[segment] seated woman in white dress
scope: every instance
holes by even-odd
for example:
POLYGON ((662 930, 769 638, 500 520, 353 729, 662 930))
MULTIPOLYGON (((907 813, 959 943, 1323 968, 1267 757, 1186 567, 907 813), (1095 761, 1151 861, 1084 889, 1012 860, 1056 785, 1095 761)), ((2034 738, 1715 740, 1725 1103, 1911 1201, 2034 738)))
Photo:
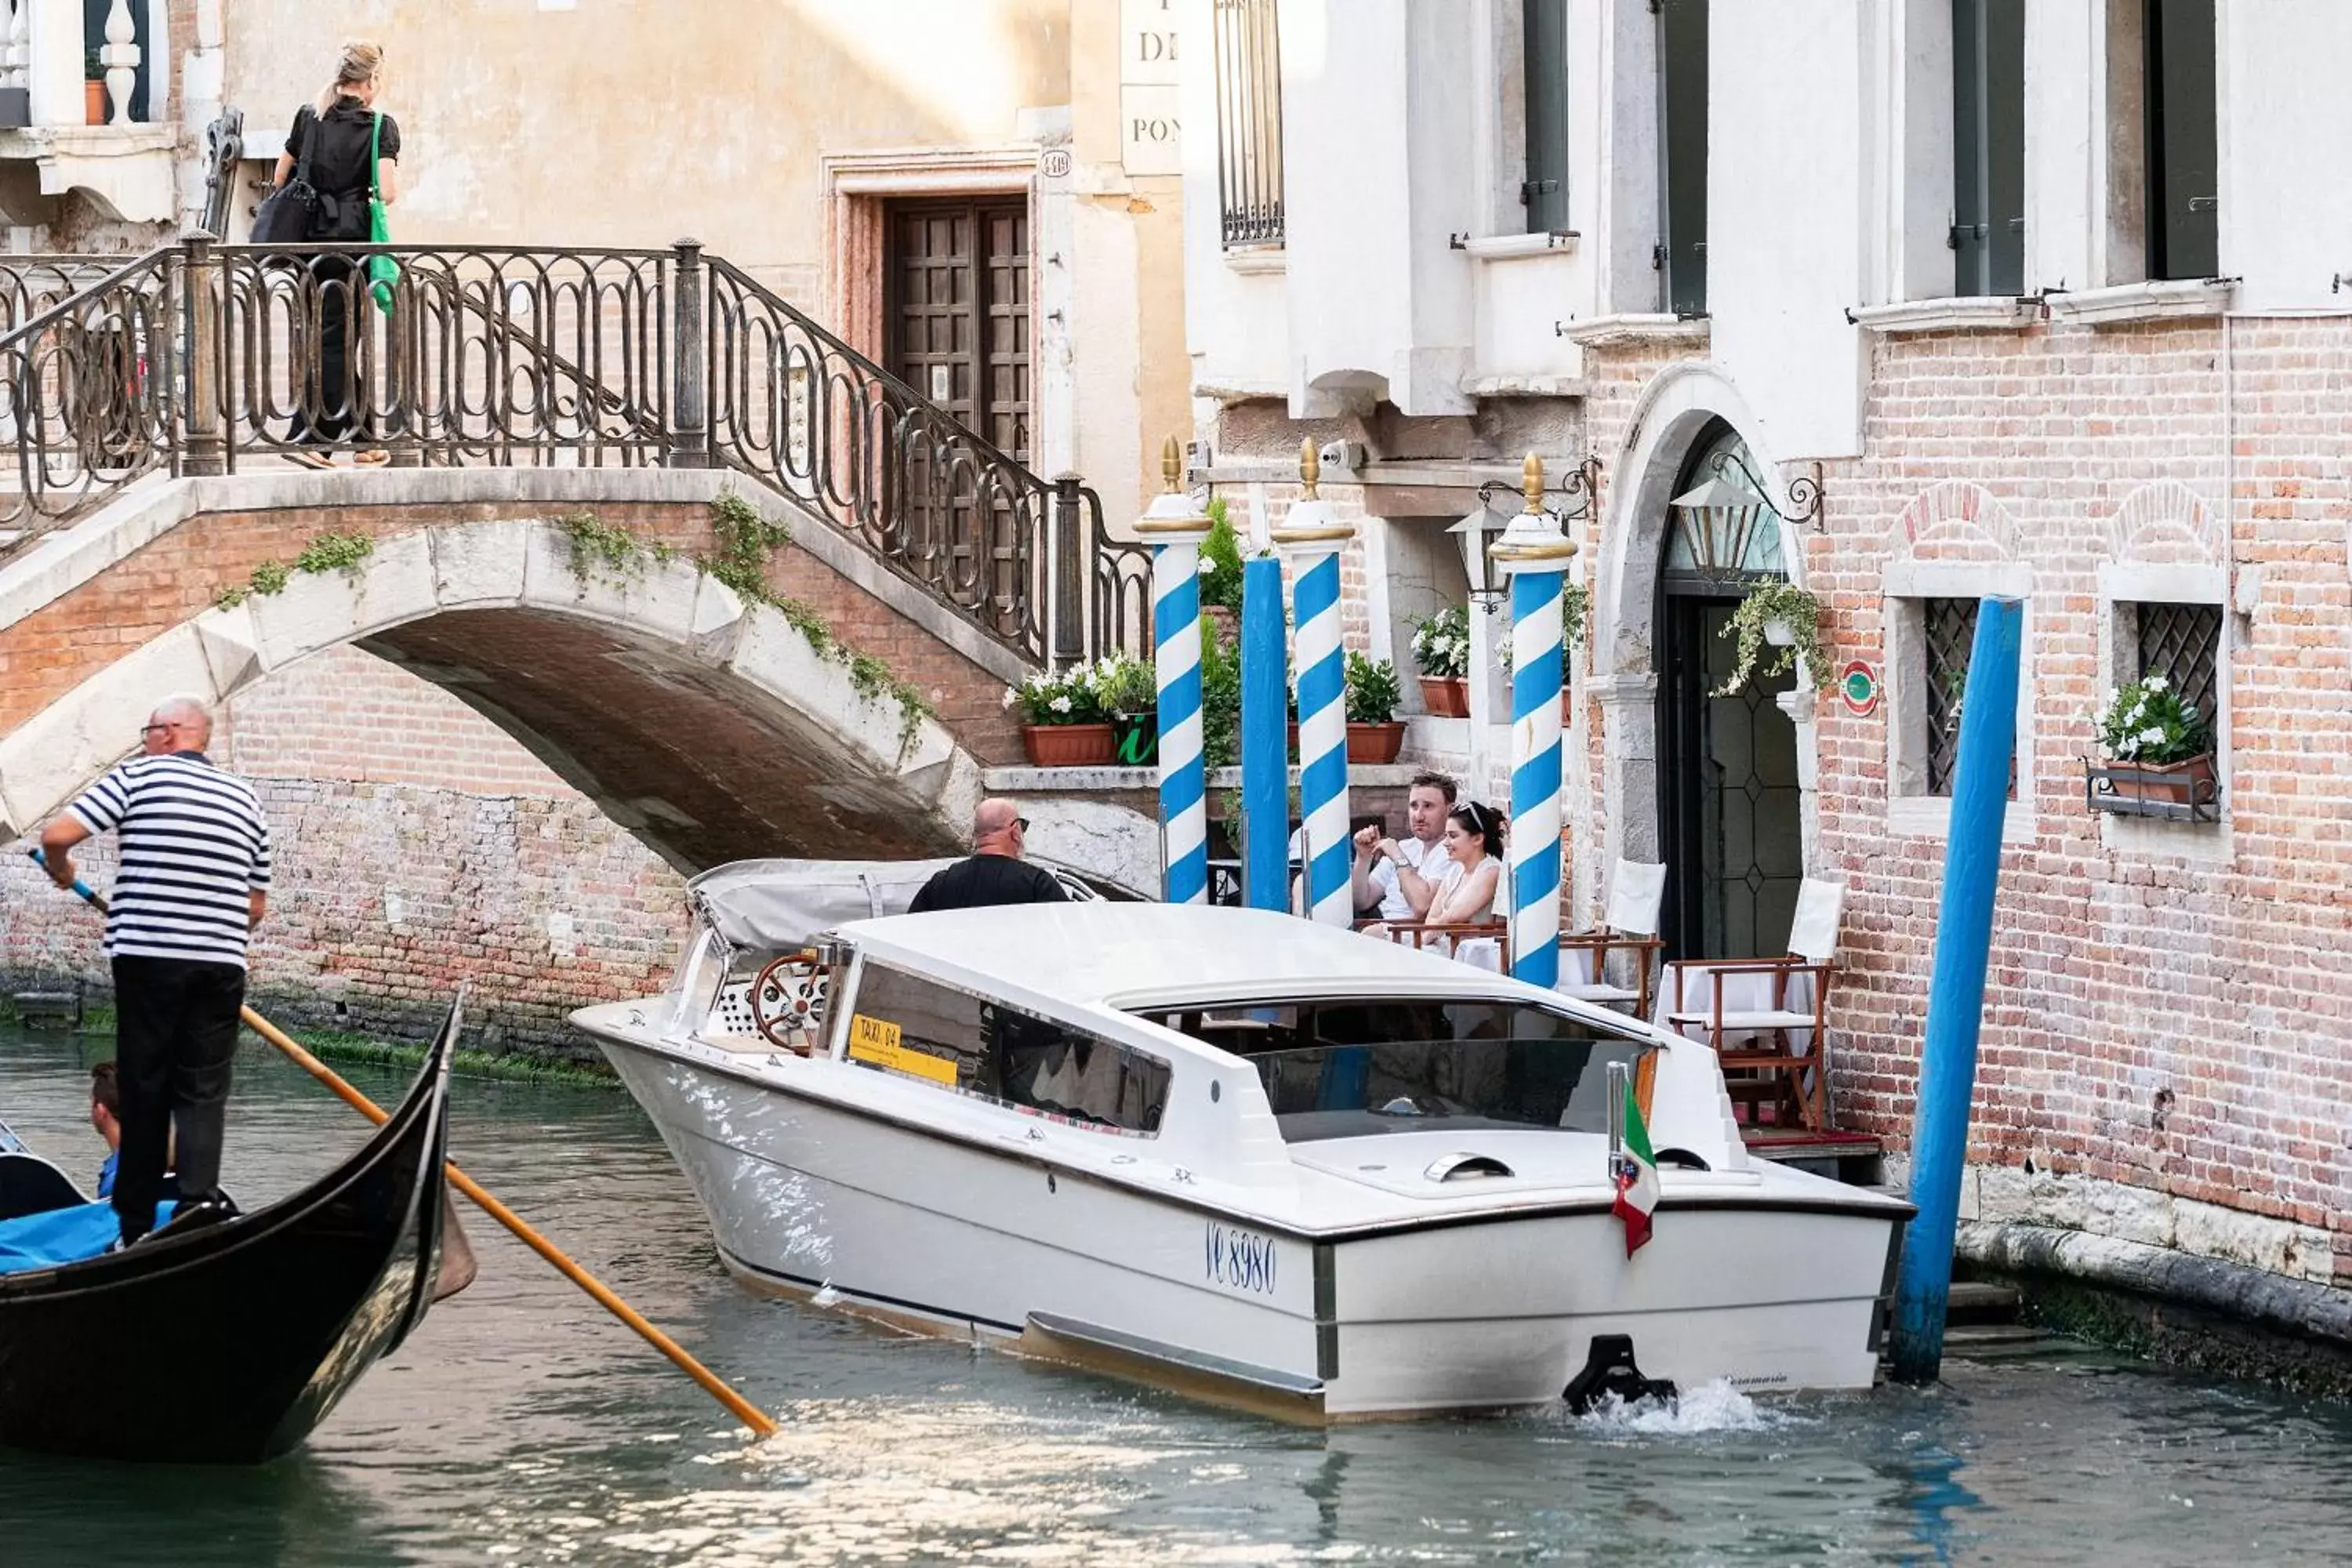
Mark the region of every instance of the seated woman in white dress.
MULTIPOLYGON (((1450 863, 1437 884, 1424 923, 1432 926, 1486 922, 1493 920, 1503 866, 1504 832, 1502 816, 1494 808, 1476 802, 1465 802, 1448 814, 1444 837, 1450 863)), ((1451 952, 1452 942, 1444 936, 1432 936, 1423 945, 1435 951, 1451 952)), ((1392 941, 1394 933, 1387 924, 1367 927, 1367 934, 1392 941)))

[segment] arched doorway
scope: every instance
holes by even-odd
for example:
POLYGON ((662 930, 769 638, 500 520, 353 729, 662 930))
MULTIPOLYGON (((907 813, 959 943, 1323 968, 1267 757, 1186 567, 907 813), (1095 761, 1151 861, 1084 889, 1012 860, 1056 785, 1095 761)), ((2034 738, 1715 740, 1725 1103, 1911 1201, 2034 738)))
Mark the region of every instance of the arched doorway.
POLYGON ((1669 504, 1657 583, 1653 647, 1656 648, 1659 847, 1669 872, 1661 929, 1670 957, 1733 958, 1781 953, 1785 946, 1803 868, 1797 726, 1773 699, 1794 686, 1794 673, 1752 680, 1736 692, 1718 694, 1737 662, 1737 638, 1723 634, 1750 585, 1786 578, 1778 519, 1754 479, 1758 466, 1734 428, 1717 418, 1695 438, 1670 495, 1693 504, 1669 504))

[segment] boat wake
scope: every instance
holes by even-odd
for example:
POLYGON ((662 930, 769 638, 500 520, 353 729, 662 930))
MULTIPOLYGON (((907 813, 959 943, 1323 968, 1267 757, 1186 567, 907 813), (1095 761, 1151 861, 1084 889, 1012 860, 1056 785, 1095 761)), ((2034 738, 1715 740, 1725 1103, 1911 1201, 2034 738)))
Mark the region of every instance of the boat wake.
POLYGON ((1608 1394, 1579 1420, 1581 1426, 1600 1436, 1685 1436, 1720 1432, 1748 1432, 1779 1429, 1797 1419, 1790 1412, 1761 1406, 1723 1379, 1713 1379, 1665 1399, 1645 1398, 1630 1402, 1608 1394))

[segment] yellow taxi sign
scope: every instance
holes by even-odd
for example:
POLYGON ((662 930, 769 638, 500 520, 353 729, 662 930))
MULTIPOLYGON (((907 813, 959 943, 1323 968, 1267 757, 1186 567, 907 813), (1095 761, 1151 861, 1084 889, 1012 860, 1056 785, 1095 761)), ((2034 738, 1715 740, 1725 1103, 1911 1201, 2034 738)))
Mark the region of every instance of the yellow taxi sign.
POLYGON ((898 1023, 853 1013, 847 1051, 851 1058, 953 1088, 959 1079, 956 1062, 903 1046, 901 1030, 898 1023))

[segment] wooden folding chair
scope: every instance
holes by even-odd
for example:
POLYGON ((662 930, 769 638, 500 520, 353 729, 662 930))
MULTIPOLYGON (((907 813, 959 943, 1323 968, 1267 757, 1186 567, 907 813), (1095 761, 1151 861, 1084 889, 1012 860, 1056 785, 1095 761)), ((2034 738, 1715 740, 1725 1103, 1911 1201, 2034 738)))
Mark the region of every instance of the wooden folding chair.
POLYGON ((1498 919, 1480 921, 1442 922, 1413 921, 1380 922, 1386 927, 1387 940, 1421 950, 1434 950, 1447 956, 1458 956, 1463 942, 1489 938, 1498 943, 1498 969, 1508 972, 1508 921, 1498 919))
POLYGON ((1752 1073, 1769 1085, 1783 1115, 1791 1114, 1817 1131, 1826 1127, 1826 1010, 1845 888, 1843 882, 1807 878, 1799 890, 1787 957, 1744 960, 1677 960, 1673 965, 1672 1009, 1666 1016, 1666 1026, 1685 1032, 1700 1030, 1727 1072, 1752 1073), (1694 971, 1705 973, 1708 1003, 1703 1011, 1691 1006, 1690 988, 1698 982, 1694 971), (1766 1006, 1727 1005, 1727 981, 1753 1000, 1760 993, 1766 1006), (1801 979, 1810 982, 1810 998, 1791 999, 1791 986, 1801 979), (1795 1030, 1807 1031, 1808 1049, 1800 1053, 1790 1037, 1795 1030))
POLYGON ((1622 858, 1615 861, 1603 923, 1591 931, 1560 935, 1559 942, 1562 953, 1561 978, 1556 988, 1565 994, 1612 1007, 1632 1004, 1634 1016, 1647 1020, 1650 1010, 1654 971, 1664 946, 1657 934, 1667 868, 1662 864, 1631 862, 1622 858), (1636 969, 1632 988, 1611 982, 1608 966, 1611 953, 1621 951, 1633 952, 1636 969))

